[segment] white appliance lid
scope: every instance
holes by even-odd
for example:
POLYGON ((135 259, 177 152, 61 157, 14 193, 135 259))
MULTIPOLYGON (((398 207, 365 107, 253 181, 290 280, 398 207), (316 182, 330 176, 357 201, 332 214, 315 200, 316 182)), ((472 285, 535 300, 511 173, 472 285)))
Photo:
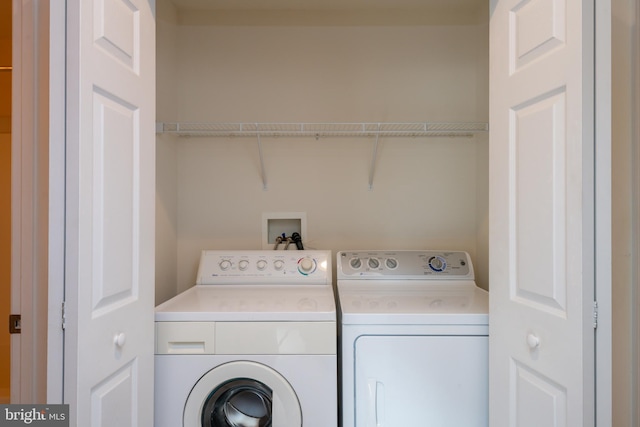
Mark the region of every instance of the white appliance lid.
POLYGON ((195 286, 156 307, 155 321, 336 321, 336 312, 333 290, 331 283, 331 252, 319 250, 288 250, 284 251, 266 250, 203 250, 201 256, 195 286))
POLYGON ((389 325, 405 324, 410 325, 460 324, 475 325, 489 325, 488 292, 476 286, 474 282, 455 282, 444 284, 410 283, 396 281, 374 282, 361 281, 357 284, 351 283, 347 286, 338 281, 338 292, 343 324, 366 324, 389 325))
POLYGON ((475 285, 473 266, 469 254, 463 251, 425 250, 359 250, 338 252, 336 257, 337 271, 337 285, 343 324, 406 325, 464 324, 473 325, 488 325, 488 293, 475 285))
POLYGON ((155 321, 336 321, 336 311, 332 286, 310 286, 241 284, 243 285, 197 285, 156 307, 155 314, 155 321))

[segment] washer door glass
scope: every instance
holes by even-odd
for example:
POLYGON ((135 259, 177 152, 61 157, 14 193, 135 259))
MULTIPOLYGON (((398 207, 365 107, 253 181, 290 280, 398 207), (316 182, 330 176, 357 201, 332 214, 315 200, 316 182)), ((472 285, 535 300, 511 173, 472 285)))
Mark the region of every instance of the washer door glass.
POLYGON ((272 407, 273 391, 262 382, 245 378, 232 380, 222 385, 213 391, 205 403, 202 413, 202 427, 270 427, 272 423, 272 407))
POLYGON ((186 401, 183 416, 183 427, 302 427, 302 412, 299 400, 292 386, 280 373, 268 366, 254 361, 231 361, 217 366, 203 375, 193 387, 186 401))

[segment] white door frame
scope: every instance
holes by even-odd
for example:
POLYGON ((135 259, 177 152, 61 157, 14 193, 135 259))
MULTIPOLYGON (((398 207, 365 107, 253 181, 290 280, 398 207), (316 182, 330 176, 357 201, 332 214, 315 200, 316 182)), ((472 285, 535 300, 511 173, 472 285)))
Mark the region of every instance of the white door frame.
MULTIPOLYGON (((26 48, 23 44, 22 31, 23 9, 21 1, 13 0, 12 5, 12 93, 12 130, 11 134, 12 142, 11 157, 11 255, 11 313, 28 315, 29 311, 21 308, 21 297, 22 283, 20 279, 21 258, 22 236, 21 232, 23 219, 21 197, 23 192, 21 175, 23 169, 29 165, 22 165, 22 149, 26 149, 26 142, 22 148, 19 142, 23 138, 22 121, 27 120, 23 111, 23 96, 16 96, 16 94, 29 94, 27 87, 23 92, 22 85, 23 80, 30 81, 22 61, 22 56, 26 48)), ((22 389, 29 385, 21 383, 21 371, 22 367, 21 350, 22 335, 11 335, 10 340, 11 356, 10 388, 10 402, 15 403, 20 402, 22 389)), ((30 376, 30 372, 24 372, 30 376)), ((25 194, 27 197, 31 192, 25 194)))
POLYGON ((47 286, 48 227, 47 214, 48 193, 47 189, 48 121, 46 117, 48 90, 47 75, 48 63, 48 46, 43 42, 48 40, 48 5, 41 1, 25 2, 13 0, 13 92, 12 103, 12 236, 11 308, 13 314, 22 314, 22 333, 11 335, 11 403, 42 402, 46 400, 45 386, 46 376, 47 302, 45 298, 47 286))
POLYGON ((594 126, 595 144, 594 160, 595 164, 595 246, 594 250, 595 266, 595 294, 597 323, 595 345, 595 397, 596 411, 595 425, 601 427, 610 427, 612 423, 612 300, 612 232, 611 224, 612 205, 611 186, 612 176, 611 163, 612 157, 611 137, 612 133, 611 120, 612 96, 611 90, 612 62, 611 42, 612 38, 611 31, 611 1, 595 1, 595 122, 594 126))
POLYGON ((35 0, 28 2, 13 0, 13 92, 12 103, 12 245, 11 312, 22 315, 22 332, 11 336, 11 403, 62 403, 62 377, 63 333, 61 325, 61 311, 64 287, 63 268, 64 264, 64 85, 64 35, 64 3, 60 2, 50 11, 50 2, 46 0, 35 0))
MULTIPOLYGON (((632 177, 633 205, 636 209, 632 212, 633 216, 632 229, 633 233, 632 238, 633 245, 632 250, 632 263, 633 267, 632 276, 632 295, 635 295, 635 306, 640 308, 640 210, 639 206, 640 200, 640 121, 636 120, 632 132, 632 141, 634 157, 632 161, 632 169, 636 173, 632 177)), ((635 382, 632 386, 633 394, 631 403, 635 409, 632 415, 632 423, 640 424, 640 313, 635 311, 631 327, 633 339, 632 358, 632 366, 634 367, 633 378, 635 382)), ((640 113, 640 30, 637 25, 640 21, 640 2, 635 2, 635 19, 636 25, 634 31, 632 44, 636 53, 634 60, 632 80, 635 102, 632 106, 632 116, 637 118, 640 113)))
POLYGON ((52 403, 64 403, 63 391, 64 335, 63 325, 65 289, 65 177, 66 117, 65 112, 66 100, 66 50, 65 46, 66 34, 66 1, 51 2, 49 14, 49 151, 49 271, 48 296, 49 314, 47 350, 47 402, 52 403))

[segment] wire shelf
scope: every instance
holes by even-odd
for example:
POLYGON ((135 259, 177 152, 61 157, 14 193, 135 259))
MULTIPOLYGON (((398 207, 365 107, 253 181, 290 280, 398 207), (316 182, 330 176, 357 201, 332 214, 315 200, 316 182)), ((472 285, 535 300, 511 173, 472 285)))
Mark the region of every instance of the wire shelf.
POLYGON ((488 124, 471 122, 455 123, 297 123, 208 123, 186 122, 158 123, 158 133, 164 133, 182 136, 224 137, 309 137, 321 138, 328 137, 470 137, 477 133, 488 131, 488 124))

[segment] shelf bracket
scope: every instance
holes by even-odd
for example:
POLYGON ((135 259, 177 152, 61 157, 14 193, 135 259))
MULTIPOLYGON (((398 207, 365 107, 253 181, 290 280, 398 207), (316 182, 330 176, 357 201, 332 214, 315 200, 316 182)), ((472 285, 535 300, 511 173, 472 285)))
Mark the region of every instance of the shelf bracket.
POLYGON ((369 178, 369 190, 373 190, 373 182, 377 157, 378 146, 379 140, 379 134, 380 124, 378 124, 378 132, 376 132, 375 139, 370 167, 369 178))
POLYGON ((267 186, 266 173, 264 163, 263 153, 260 133, 257 133, 257 142, 259 153, 260 167, 262 183, 263 183, 263 190, 265 191, 267 190, 267 186))

